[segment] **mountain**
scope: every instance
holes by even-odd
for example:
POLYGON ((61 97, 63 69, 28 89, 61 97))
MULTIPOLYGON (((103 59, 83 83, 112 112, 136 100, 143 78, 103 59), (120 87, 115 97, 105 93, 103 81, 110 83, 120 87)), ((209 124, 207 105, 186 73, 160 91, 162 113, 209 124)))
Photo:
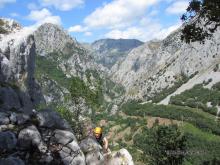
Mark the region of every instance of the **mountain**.
POLYGON ((194 81, 194 84, 202 83, 203 81, 207 81, 207 78, 217 79, 216 74, 212 74, 212 70, 219 64, 220 56, 219 52, 220 46, 220 35, 219 30, 215 33, 213 38, 207 39, 204 44, 197 42, 189 44, 182 42, 180 38, 181 34, 181 28, 180 28, 161 41, 150 41, 132 50, 124 60, 120 64, 116 64, 112 69, 112 77, 114 81, 122 84, 126 88, 126 92, 127 98, 131 98, 138 99, 145 101, 150 100, 157 100, 157 102, 161 100, 173 92, 182 85, 195 76, 199 77, 203 77, 198 81, 194 81), (204 74, 213 76, 201 76, 204 74), (208 74, 206 72, 209 70, 208 74))
POLYGON ((208 39, 204 44, 198 42, 189 44, 184 43, 180 40, 181 28, 174 32, 165 39, 161 41, 156 40, 150 41, 131 50, 123 59, 116 62, 110 71, 101 65, 96 63, 90 48, 79 43, 66 32, 62 27, 51 24, 44 24, 36 29, 23 27, 14 21, 4 19, 0 19, 0 156, 0 164, 81 164, 116 164, 136 165, 151 164, 176 164, 178 158, 179 164, 220 164, 220 124, 219 120, 220 112, 220 81, 219 48, 219 29, 212 39, 208 39), (106 161, 100 145, 90 136, 95 124, 104 128, 104 133, 109 141, 109 146, 112 151, 112 157, 106 161))
MULTIPOLYGON (((101 147, 93 137, 85 137, 89 135, 87 134, 82 137, 78 137, 78 130, 84 131, 84 133, 88 133, 87 127, 84 127, 83 123, 77 123, 81 116, 75 116, 71 109, 66 109, 59 107, 51 107, 41 104, 50 102, 45 96, 52 94, 54 90, 56 95, 61 91, 71 92, 71 99, 68 95, 64 95, 65 100, 76 101, 78 105, 78 109, 82 110, 85 105, 79 105, 82 90, 77 87, 82 87, 85 94, 93 98, 94 91, 81 79, 85 73, 82 67, 79 71, 80 65, 79 60, 86 63, 83 55, 84 52, 76 42, 63 32, 55 25, 44 24, 37 30, 30 28, 22 28, 19 24, 19 28, 5 19, 0 19, 2 24, 0 26, 2 30, 0 34, 0 156, 0 164, 22 165, 27 164, 58 164, 73 165, 77 164, 82 165, 102 164, 106 163, 110 165, 116 164, 117 165, 122 164, 133 165, 132 157, 126 149, 121 149, 111 154, 111 158, 106 160, 101 147), (68 78, 55 62, 66 62, 62 58, 53 52, 59 51, 69 53, 69 49, 65 52, 66 44, 64 41, 71 44, 70 51, 76 50, 72 54, 68 54, 68 58, 75 54, 79 58, 73 66, 76 72, 72 73, 75 77, 71 77, 73 82, 72 88, 68 88, 68 78), (47 31, 48 36, 40 36, 43 30, 47 31), (54 36, 54 34, 60 35, 60 40, 52 41, 59 36, 54 36), (42 75, 45 79, 39 79, 42 75), (51 91, 47 91, 44 89, 51 89, 51 91), (50 43, 54 44, 54 48, 50 43), (35 61, 37 64, 35 69, 35 61), (39 52, 42 53, 40 57, 39 52)), ((59 97, 51 102, 57 101, 62 104, 59 97)), ((83 97, 88 105, 91 100, 87 100, 83 97)), ((92 78, 92 74, 86 75, 92 78)), ((89 109, 86 108, 87 114, 89 109)), ((88 120, 86 124, 90 124, 88 120)))
POLYGON ((106 67, 110 69, 115 63, 124 59, 130 50, 139 46, 143 44, 144 43, 140 41, 135 39, 101 39, 96 41, 91 44, 91 48, 93 52, 92 54, 94 57, 97 63, 101 64, 106 67))
POLYGON ((99 64, 97 64, 93 58, 85 48, 68 34, 59 26, 51 24, 43 24, 33 33, 35 38, 37 58, 36 59, 36 77, 41 87, 48 105, 61 105, 68 109, 77 109, 75 103, 70 98, 74 97, 78 98, 81 111, 91 115, 92 109, 101 107, 104 109, 111 109, 116 104, 122 103, 124 90, 121 86, 114 83, 108 78, 108 74, 105 68, 99 64))

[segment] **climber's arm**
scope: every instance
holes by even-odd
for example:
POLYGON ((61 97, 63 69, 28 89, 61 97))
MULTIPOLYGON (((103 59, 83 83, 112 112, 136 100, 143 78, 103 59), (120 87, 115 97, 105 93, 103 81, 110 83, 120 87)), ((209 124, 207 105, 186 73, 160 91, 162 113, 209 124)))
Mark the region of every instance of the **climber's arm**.
POLYGON ((103 147, 106 152, 108 151, 108 141, 106 137, 104 137, 103 142, 104 142, 104 146, 103 147))

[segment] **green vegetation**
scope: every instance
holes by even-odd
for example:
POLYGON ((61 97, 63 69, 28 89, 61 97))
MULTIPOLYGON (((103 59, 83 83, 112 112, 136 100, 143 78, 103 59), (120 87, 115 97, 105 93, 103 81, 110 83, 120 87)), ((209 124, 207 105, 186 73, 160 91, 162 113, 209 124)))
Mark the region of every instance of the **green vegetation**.
POLYGON ((206 40, 204 39, 211 37, 216 30, 217 30, 220 25, 220 1, 218 0, 190 0, 189 5, 186 10, 186 13, 182 15, 181 19, 185 22, 187 23, 182 30, 182 34, 181 39, 187 43, 198 41, 203 42, 206 40), (201 26, 201 22, 203 22, 202 25, 204 26, 201 26), (211 27, 208 25, 212 25, 211 27))
POLYGON ((57 62, 52 61, 48 59, 45 57, 40 56, 36 56, 36 71, 35 75, 38 80, 40 80, 42 75, 44 74, 48 76, 47 77, 53 80, 54 80, 62 86, 66 87, 67 89, 70 86, 71 80, 69 77, 68 79, 59 67, 58 69, 58 65, 57 62))
POLYGON ((1 18, 0 21, 0 34, 5 34, 9 32, 7 30, 3 28, 4 24, 3 20, 1 18))
POLYGON ((214 134, 220 135, 220 123, 216 123, 215 121, 215 117, 206 113, 201 111, 201 110, 185 107, 178 106, 172 105, 164 106, 166 105, 158 105, 149 103, 147 104, 142 105, 134 102, 130 102, 128 103, 123 105, 122 107, 122 111, 126 114, 132 116, 138 116, 143 117, 148 115, 151 116, 161 117, 166 118, 179 120, 188 122, 205 131, 211 132, 214 134))
MULTIPOLYGON (((142 105, 137 102, 131 101, 122 105, 121 109, 125 114, 110 116, 107 112, 103 113, 97 113, 95 116, 95 121, 99 121, 103 119, 107 120, 109 123, 104 129, 107 134, 112 127, 117 126, 116 134, 110 139, 110 148, 113 150, 117 150, 124 147, 131 153, 135 162, 141 162, 145 164, 153 164, 152 161, 156 161, 153 156, 155 153, 155 158, 165 158, 160 161, 167 161, 173 158, 180 160, 179 164, 200 164, 216 162, 220 160, 219 151, 220 153, 220 124, 214 121, 215 117, 214 116, 195 108, 184 107, 172 105, 164 106, 165 105, 148 104, 142 105), (179 120, 178 128, 175 126, 162 126, 159 130, 157 125, 152 128, 148 128, 146 116, 159 117, 170 119, 179 120), (177 137, 184 137, 182 150, 178 150, 178 145, 170 145, 180 142, 177 137), (122 133, 124 133, 123 137, 119 139, 116 136, 122 133), (130 132, 123 132, 128 128, 130 128, 130 132), (112 146, 111 141, 119 145, 112 146), (165 155, 169 153, 172 155, 165 155), (157 142, 161 140, 161 143, 157 142), (156 155, 161 155, 157 157, 156 155), (171 152, 164 152, 169 151, 171 152)), ((160 163, 163 164, 170 164, 168 163, 160 163)))
POLYGON ((84 82, 84 81, 77 77, 73 77, 71 81, 70 90, 71 95, 74 101, 75 100, 77 103, 77 99, 80 98, 80 97, 85 99, 86 103, 87 103, 93 107, 93 108, 97 109, 101 106, 102 100, 102 93, 99 89, 94 91, 89 88, 84 82))
POLYGON ((196 85, 191 89, 186 91, 178 95, 171 97, 170 102, 171 104, 184 106, 188 106, 192 108, 197 108, 214 115, 216 115, 217 111, 216 105, 219 105, 220 101, 220 95, 219 84, 214 85, 212 89, 204 88, 202 84, 198 84, 200 85, 196 85), (209 104, 210 102, 212 107, 207 107, 208 102, 209 104))
POLYGON ((186 149, 186 138, 185 136, 179 129, 176 125, 166 126, 160 126, 156 124, 151 128, 150 129, 144 128, 142 134, 137 134, 134 138, 134 145, 143 151, 143 154, 151 156, 149 158, 145 157, 152 165, 156 165, 160 164, 161 165, 172 164, 179 165, 183 163, 185 155, 186 149))

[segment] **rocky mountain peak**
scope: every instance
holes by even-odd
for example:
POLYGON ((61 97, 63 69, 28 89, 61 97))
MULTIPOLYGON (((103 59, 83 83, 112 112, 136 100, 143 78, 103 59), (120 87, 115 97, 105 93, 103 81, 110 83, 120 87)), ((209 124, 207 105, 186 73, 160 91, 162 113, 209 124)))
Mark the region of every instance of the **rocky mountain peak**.
MULTIPOLYGON (((69 49, 74 49, 75 47, 79 47, 79 46, 75 39, 74 39, 63 29, 60 26, 49 23, 46 23, 37 28, 37 29, 34 33, 35 38, 36 42, 36 50, 38 55, 44 56, 46 54, 54 52, 58 52, 69 51, 69 49)), ((67 53, 69 52, 65 52, 63 53, 67 53)))
POLYGON ((12 19, 6 18, 0 18, 0 25, 2 29, 3 29, 8 33, 15 32, 21 29, 22 27, 19 23, 12 19))

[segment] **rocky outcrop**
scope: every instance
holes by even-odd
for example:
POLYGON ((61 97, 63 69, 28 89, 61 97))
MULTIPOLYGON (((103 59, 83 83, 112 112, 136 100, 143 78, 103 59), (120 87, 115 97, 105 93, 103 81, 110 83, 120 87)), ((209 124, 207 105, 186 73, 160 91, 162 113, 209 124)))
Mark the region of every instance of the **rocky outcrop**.
POLYGON ((102 148, 97 142, 94 137, 88 137, 79 143, 67 122, 63 119, 54 111, 49 109, 36 111, 34 109, 32 114, 26 115, 15 110, 11 111, 1 112, 0 125, 0 163, 8 163, 14 165, 33 164, 46 164, 85 165, 100 165, 104 164, 113 165, 119 165, 123 164, 128 165, 133 165, 132 157, 130 155, 127 150, 123 149, 115 153, 106 155, 102 150, 102 148), (24 119, 17 117, 21 115, 27 116, 25 122, 19 122, 24 119))
MULTIPOLYGON (((0 82, 3 83, 3 82, 12 84, 14 86, 19 86, 21 90, 28 95, 29 95, 33 102, 38 102, 40 95, 39 88, 36 83, 34 78, 35 64, 35 45, 34 36, 30 33, 32 33, 32 29, 28 28, 22 28, 13 21, 11 21, 5 25, 9 31, 5 34, 0 34, 0 82), (39 94, 37 97, 36 93, 39 94)), ((7 19, 3 21, 8 22, 7 19)))
POLYGON ((71 128, 65 120, 60 117, 58 113, 49 109, 44 109, 42 110, 38 113, 37 113, 36 117, 39 122, 39 126, 44 127, 50 128, 53 129, 55 128, 67 130, 71 130, 71 128))
POLYGON ((13 20, 8 18, 0 18, 0 23, 1 29, 5 29, 3 30, 7 33, 15 32, 21 29, 22 28, 20 24, 13 20))
POLYGON ((79 146, 77 140, 72 132, 67 130, 63 130, 64 128, 71 130, 69 125, 57 114, 53 111, 48 109, 49 110, 43 110, 39 112, 35 112, 31 115, 28 116, 30 120, 28 120, 24 123, 19 122, 20 118, 15 118, 12 116, 17 116, 21 113, 8 111, 6 112, 1 112, 2 116, 8 117, 9 122, 5 123, 5 119, 0 118, 0 123, 4 123, 5 126, 1 124, 0 127, 5 129, 0 129, 0 153, 1 157, 0 162, 9 162, 13 165, 20 162, 19 164, 33 164, 31 163, 40 164, 44 163, 46 164, 53 163, 57 164, 76 165, 74 164, 85 165, 85 160, 84 155, 79 146), (18 162, 14 162, 13 159, 19 159, 18 162), (5 127, 8 125, 13 125, 9 127, 5 127))
POLYGON ((122 165, 120 164, 127 165, 132 165, 134 164, 132 158, 130 154, 126 149, 122 149, 116 152, 111 153, 111 151, 108 151, 108 153, 103 152, 102 148, 93 137, 87 137, 87 138, 83 140, 80 142, 80 146, 82 150, 85 154, 86 162, 87 165, 104 165, 102 164, 111 165, 122 165))

